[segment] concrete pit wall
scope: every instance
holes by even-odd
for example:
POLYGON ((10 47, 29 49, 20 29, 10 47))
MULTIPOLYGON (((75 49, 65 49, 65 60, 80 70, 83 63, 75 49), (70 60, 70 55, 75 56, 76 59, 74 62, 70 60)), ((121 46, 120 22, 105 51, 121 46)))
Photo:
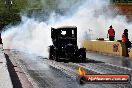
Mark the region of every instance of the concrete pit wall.
POLYGON ((92 40, 84 40, 82 44, 84 48, 86 48, 87 51, 93 51, 103 53, 109 54, 117 56, 126 56, 126 49, 125 44, 121 42, 111 41, 106 41, 92 40))

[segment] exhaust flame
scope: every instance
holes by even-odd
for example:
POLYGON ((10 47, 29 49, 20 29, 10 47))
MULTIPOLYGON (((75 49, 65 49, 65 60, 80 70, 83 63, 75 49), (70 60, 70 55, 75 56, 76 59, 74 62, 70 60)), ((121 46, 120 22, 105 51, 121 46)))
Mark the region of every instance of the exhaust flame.
POLYGON ((85 76, 86 75, 86 71, 83 69, 85 68, 79 67, 78 71, 80 76, 85 76))

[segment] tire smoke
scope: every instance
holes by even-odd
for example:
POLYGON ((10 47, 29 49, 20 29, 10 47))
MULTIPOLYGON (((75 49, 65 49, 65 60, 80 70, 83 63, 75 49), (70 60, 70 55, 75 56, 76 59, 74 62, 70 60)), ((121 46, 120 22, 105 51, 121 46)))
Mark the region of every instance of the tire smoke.
MULTIPOLYGON (((26 17, 27 16, 22 16, 22 20, 20 24, 19 25, 7 27, 2 33, 2 37, 5 50, 6 49, 10 49, 27 50, 34 53, 41 55, 45 56, 43 57, 48 57, 48 46, 52 44, 50 31, 51 27, 56 27, 69 25, 72 26, 77 26, 78 28, 78 44, 80 48, 81 46, 81 41, 85 39, 91 39, 102 38, 106 38, 107 36, 107 32, 110 25, 113 25, 114 28, 116 33, 116 39, 121 40, 121 36, 123 32, 123 31, 126 27, 129 31, 130 32, 128 33, 132 33, 132 25, 131 23, 127 23, 126 18, 125 16, 121 16, 119 15, 113 16, 114 12, 110 9, 109 10, 110 1, 108 0, 81 0, 77 0, 78 3, 74 5, 73 3, 71 7, 72 8, 68 7, 72 4, 69 4, 70 0, 66 2, 66 0, 56 0, 57 6, 58 4, 57 9, 65 8, 69 8, 65 11, 69 14, 61 14, 56 13, 55 9, 50 10, 50 15, 48 16, 48 20, 44 21, 36 21, 34 17, 30 18, 26 17)), ((130 41, 132 38, 131 34, 129 34, 130 41)), ((43 1, 44 5, 49 5, 44 2, 43 1)), ((76 0, 72 0, 74 1, 76 0)))

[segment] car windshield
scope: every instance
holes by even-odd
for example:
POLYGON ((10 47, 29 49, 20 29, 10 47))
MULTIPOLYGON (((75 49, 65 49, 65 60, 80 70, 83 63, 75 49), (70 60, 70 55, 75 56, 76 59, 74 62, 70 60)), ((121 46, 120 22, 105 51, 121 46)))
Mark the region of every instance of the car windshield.
POLYGON ((61 30, 61 37, 66 37, 64 38, 71 37, 71 38, 75 37, 74 32, 74 30, 72 30, 66 29, 69 31, 63 30, 61 30))

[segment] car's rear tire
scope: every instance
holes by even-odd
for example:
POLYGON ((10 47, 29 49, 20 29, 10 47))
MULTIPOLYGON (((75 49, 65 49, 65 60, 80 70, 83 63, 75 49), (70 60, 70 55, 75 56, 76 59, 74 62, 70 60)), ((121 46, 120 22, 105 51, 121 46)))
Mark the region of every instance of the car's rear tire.
POLYGON ((81 62, 85 62, 86 60, 86 52, 84 48, 81 48, 79 51, 79 56, 78 57, 81 62))
POLYGON ((56 49, 54 55, 54 60, 58 62, 60 61, 59 54, 58 56, 58 51, 56 49))
POLYGON ((55 47, 51 46, 49 48, 49 59, 51 60, 55 59, 53 58, 54 56, 53 51, 54 53, 54 48, 55 47))

